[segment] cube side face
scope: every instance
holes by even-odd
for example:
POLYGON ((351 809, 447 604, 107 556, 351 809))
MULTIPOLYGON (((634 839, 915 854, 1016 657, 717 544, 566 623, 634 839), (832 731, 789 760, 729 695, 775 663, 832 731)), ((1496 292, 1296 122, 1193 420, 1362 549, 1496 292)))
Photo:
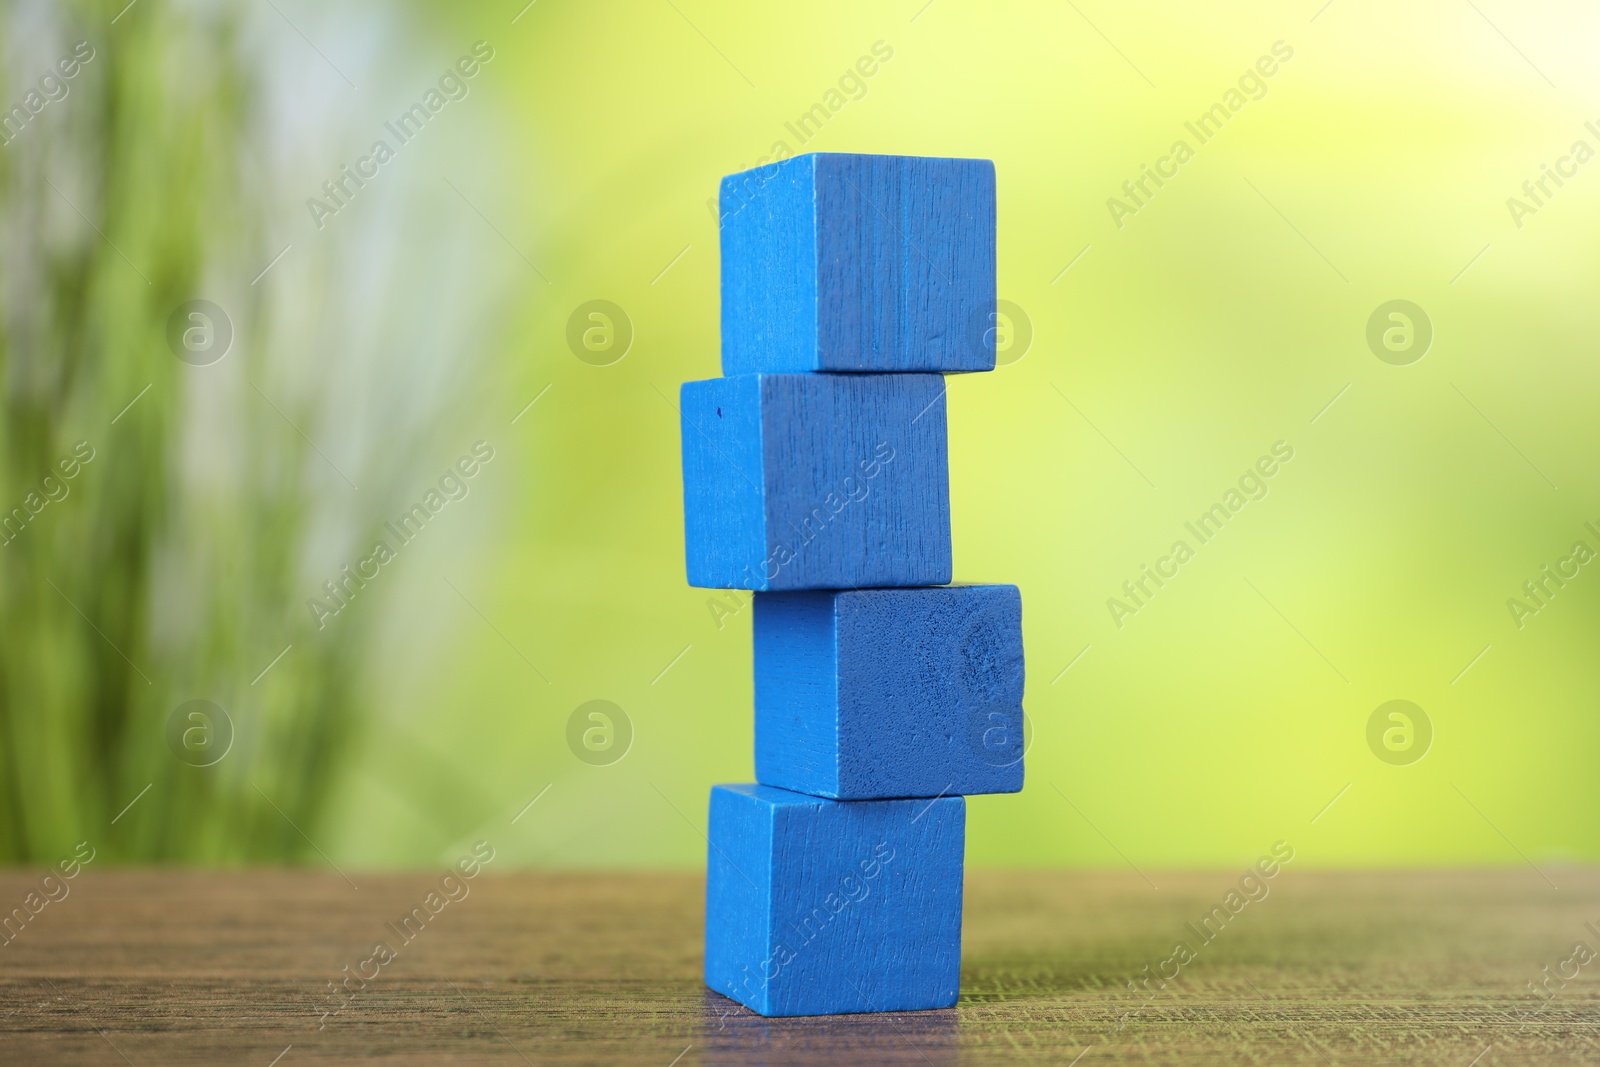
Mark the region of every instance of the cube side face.
POLYGON ((910 590, 861 590, 840 593, 837 600, 840 796, 846 798, 904 797, 1018 792, 1024 781, 1022 700, 1025 680, 1020 594, 1015 586, 989 585, 910 590))
POLYGON ((711 790, 708 834, 704 976, 707 987, 764 1014, 767 1006, 767 980, 771 924, 773 808, 752 794, 752 787, 718 785, 711 790))
POLYGON ((811 795, 837 798, 839 794, 838 675, 834 620, 834 592, 756 593, 753 614, 755 737, 755 771, 761 783, 811 795))
POLYGON ((813 375, 761 375, 768 553, 761 576, 768 591, 938 585, 949 583, 952 572, 944 383, 938 375, 813 375))
POLYGON ((686 567, 689 585, 714 588, 759 588, 764 557, 763 476, 760 387, 754 376, 685 382, 680 391, 686 567))
POLYGON ((843 372, 955 372, 992 370, 995 366, 996 254, 995 173, 989 160, 828 154, 816 157, 818 369, 843 372))
POLYGON ((928 1009, 953 1006, 959 994, 959 978, 965 803, 959 796, 932 800, 897 800, 845 803, 806 797, 777 806, 773 831, 773 881, 785 890, 773 903, 773 973, 768 983, 768 1014, 781 1016, 928 1009))
POLYGON ((817 370, 817 241, 815 202, 815 156, 804 155, 723 178, 719 192, 722 368, 724 375, 779 371, 802 372, 817 370))

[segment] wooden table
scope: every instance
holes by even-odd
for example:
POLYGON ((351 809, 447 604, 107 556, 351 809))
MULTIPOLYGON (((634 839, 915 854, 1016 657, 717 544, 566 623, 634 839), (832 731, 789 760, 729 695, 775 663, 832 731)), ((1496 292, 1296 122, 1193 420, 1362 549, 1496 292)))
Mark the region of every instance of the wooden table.
MULTIPOLYGON (((1577 941, 1600 952, 1600 871, 1547 870, 1558 891, 1528 868, 1471 872, 1331 873, 1286 869, 1162 988, 1133 992, 1126 983, 1160 967, 1179 938, 1199 944, 1189 927, 1223 898, 1239 873, 1149 873, 1159 891, 1135 874, 969 872, 962 1001, 945 1012, 765 1021, 702 989, 699 978, 703 880, 693 875, 501 876, 484 873, 381 966, 365 964, 376 941, 401 942, 387 924, 422 901, 438 874, 368 876, 294 872, 208 874, 88 869, 0 949, 0 1063, 235 1064, 288 1067, 311 1063, 700 1064, 1044 1064, 1171 1063, 1491 1065, 1600 1062, 1600 960, 1564 968, 1575 975, 1544 1002, 1527 985, 1571 958, 1577 941), (328 992, 347 966, 377 975, 346 1003, 328 992)), ((0 875, 0 908, 20 904, 38 877, 14 871, 0 875)))

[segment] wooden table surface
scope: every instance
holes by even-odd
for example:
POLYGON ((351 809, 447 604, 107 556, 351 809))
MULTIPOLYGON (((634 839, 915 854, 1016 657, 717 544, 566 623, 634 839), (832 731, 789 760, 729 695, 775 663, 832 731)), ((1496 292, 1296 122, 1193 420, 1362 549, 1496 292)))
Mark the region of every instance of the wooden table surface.
MULTIPOLYGON (((220 874, 87 869, 0 948, 0 1063, 183 1064, 438 1063, 693 1065, 742 1064, 1186 1063, 1491 1065, 1600 1062, 1600 961, 1573 947, 1600 948, 1600 870, 1547 871, 1558 890, 1530 870, 1403 873, 1328 873, 1288 868, 1204 946, 1188 927, 1222 899, 1239 874, 1148 872, 1156 890, 1136 874, 968 872, 962 999, 955 1010, 766 1021, 703 989, 699 980, 703 879, 691 875, 483 876, 404 944, 388 925, 422 901, 438 874, 364 876, 282 871, 220 874), (1180 938, 1199 948, 1174 981, 1133 992, 1126 983, 1158 968, 1180 938), (329 991, 348 967, 376 976, 343 1001, 329 991), (383 966, 367 963, 378 940, 401 946, 383 966), (1561 970, 1571 977, 1549 979, 1550 999, 1535 998, 1528 984, 1561 970)), ((0 875, 0 908, 20 905, 39 877, 17 870, 0 875)))

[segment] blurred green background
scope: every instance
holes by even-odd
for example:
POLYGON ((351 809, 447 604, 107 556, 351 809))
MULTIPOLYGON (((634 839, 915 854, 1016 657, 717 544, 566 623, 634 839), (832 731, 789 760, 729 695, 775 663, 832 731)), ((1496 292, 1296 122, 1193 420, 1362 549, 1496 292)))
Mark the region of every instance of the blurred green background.
POLYGON ((1307 866, 1521 864, 1539 872, 1599 858, 1600 572, 1582 565, 1531 614, 1507 606, 1582 541, 1600 551, 1596 349, 1600 172, 1600 88, 1589 51, 1600 17, 1579 3, 979 4, 955 0, 772 7, 693 0, 579 4, 61 3, 0 5, 0 107, 20 106, 0 148, 1 507, 23 511, 0 541, 0 859, 49 864, 86 838, 111 861, 429 866, 486 837, 512 867, 697 866, 709 785, 752 778, 749 610, 728 614, 684 582, 676 387, 718 373, 716 180, 777 156, 815 150, 990 157, 998 170, 1002 367, 948 384, 956 578, 1022 587, 1032 743, 1023 794, 970 801, 969 861, 990 866, 1234 866, 1287 839, 1307 866), (568 743, 569 718, 588 700, 612 701, 632 728, 625 756, 586 763, 568 743), (1281 441, 1294 455, 1207 545, 1185 530, 1281 441), (628 344, 583 358, 567 342, 569 318, 592 299, 621 307, 628 344), (1195 555, 1132 616, 1107 605, 1182 539, 1195 555), (375 540, 433 489, 444 504, 392 560, 368 564, 375 540), (1389 700, 1413 701, 1411 748, 1369 744, 1369 719, 1389 700), (1368 319, 1392 300, 1411 301, 1412 347, 1369 346, 1368 319), (1271 77, 1246 78, 1224 126, 1204 141, 1188 129, 1277 46, 1271 77), (214 332, 181 346, 191 300, 212 302, 233 334, 220 359, 214 332), (1122 190, 1181 139, 1194 154, 1135 201, 1122 190), (323 587, 347 566, 373 577, 335 613, 323 587), (440 105, 404 144, 388 127, 433 89, 440 105), (94 53, 69 80, 52 73, 80 40, 94 53), (840 78, 876 47, 893 55, 860 81, 840 78), (94 457, 62 474, 79 441, 94 457))

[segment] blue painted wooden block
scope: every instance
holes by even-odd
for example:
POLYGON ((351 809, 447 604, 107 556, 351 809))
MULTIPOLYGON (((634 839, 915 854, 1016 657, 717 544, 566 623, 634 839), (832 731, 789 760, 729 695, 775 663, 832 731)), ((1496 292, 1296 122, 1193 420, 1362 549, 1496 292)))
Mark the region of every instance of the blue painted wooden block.
POLYGON ((1011 585, 972 585, 937 588, 775 593, 757 593, 754 607, 755 719, 755 770, 760 783, 842 800, 1018 792, 1023 786, 1023 659, 1020 591, 1011 585))
POLYGON ((996 307, 996 213, 994 165, 989 160, 843 154, 807 154, 724 178, 720 187, 723 374, 823 371, 845 372, 984 371, 995 368, 993 318, 996 307))
POLYGON ((837 802, 761 785, 719 785, 712 789, 710 802, 706 928, 705 981, 710 988, 767 1017, 941 1008, 954 1005, 958 996, 963 872, 965 801, 956 795, 937 799, 837 802))
POLYGON ((944 386, 938 375, 745 375, 684 383, 681 394, 686 559, 689 583, 693 586, 768 590, 941 585, 952 579, 944 386))

